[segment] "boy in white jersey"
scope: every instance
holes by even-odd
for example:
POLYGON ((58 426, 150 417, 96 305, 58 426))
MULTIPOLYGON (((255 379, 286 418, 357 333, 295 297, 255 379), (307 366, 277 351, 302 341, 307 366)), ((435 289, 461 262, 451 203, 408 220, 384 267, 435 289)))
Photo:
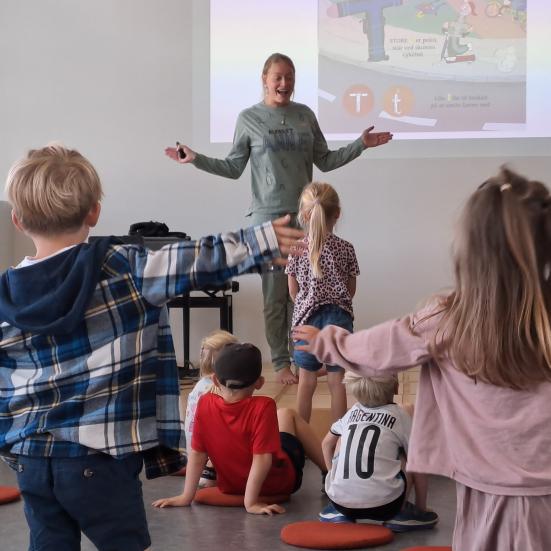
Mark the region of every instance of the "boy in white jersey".
POLYGON ((329 472, 326 479, 326 492, 331 502, 319 515, 320 520, 327 522, 354 522, 358 519, 380 521, 396 532, 433 527, 439 519, 436 513, 426 510, 426 496, 427 488, 425 475, 405 474, 404 466, 411 429, 411 416, 403 409, 392 401, 398 389, 397 376, 385 377, 362 377, 347 371, 345 383, 357 401, 346 414, 332 425, 322 444, 324 456, 329 472), (416 505, 405 500, 409 489, 413 485, 416 491, 416 505))

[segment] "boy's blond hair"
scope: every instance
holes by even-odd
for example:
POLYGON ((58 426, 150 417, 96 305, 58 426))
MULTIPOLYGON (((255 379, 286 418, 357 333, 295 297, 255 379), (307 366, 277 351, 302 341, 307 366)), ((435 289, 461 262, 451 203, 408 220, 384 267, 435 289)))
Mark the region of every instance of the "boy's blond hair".
POLYGON ((347 371, 344 380, 345 385, 359 403, 367 407, 377 407, 393 403, 393 399, 395 394, 398 383, 398 379, 396 375, 381 377, 369 377, 361 376, 347 371))
POLYGON ((237 343, 238 339, 232 334, 224 330, 216 330, 211 333, 202 339, 201 344, 201 351, 199 368, 201 377, 212 375, 214 372, 213 367, 216 353, 220 351, 225 345, 232 343, 237 343))
POLYGON ((15 215, 24 230, 32 234, 43 235, 54 235, 78 230, 91 210, 101 199, 103 194, 99 176, 90 162, 77 151, 69 149, 60 144, 52 143, 43 148, 29 151, 27 157, 16 162, 9 171, 6 183, 6 193, 15 215))

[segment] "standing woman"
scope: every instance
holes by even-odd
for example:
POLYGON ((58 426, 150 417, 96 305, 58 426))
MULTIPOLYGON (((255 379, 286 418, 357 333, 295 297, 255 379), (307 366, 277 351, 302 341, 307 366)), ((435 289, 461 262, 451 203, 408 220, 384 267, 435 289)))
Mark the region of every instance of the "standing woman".
MULTIPOLYGON (((235 179, 241 176, 250 157, 251 161, 252 199, 248 215, 252 217, 252 225, 277 218, 284 214, 296 215, 300 195, 305 185, 312 181, 313 165, 325 172, 341 167, 358 157, 364 149, 387 143, 393 137, 389 132, 371 133, 372 126, 353 142, 335 151, 330 151, 313 111, 305 105, 291 101, 295 84, 295 68, 291 58, 276 52, 266 60, 262 73, 262 80, 264 95, 263 101, 244 110, 238 115, 232 148, 226 159, 215 159, 195 152, 185 145, 180 146, 186 157, 180 158, 178 149, 170 147, 165 150, 166 155, 181 164, 192 163, 198 168, 213 174, 235 179)), ((265 331, 277 380, 284 384, 293 384, 298 381, 290 368, 289 333, 293 306, 288 293, 287 277, 283 270, 276 269, 262 274, 262 285, 264 304, 265 331)))

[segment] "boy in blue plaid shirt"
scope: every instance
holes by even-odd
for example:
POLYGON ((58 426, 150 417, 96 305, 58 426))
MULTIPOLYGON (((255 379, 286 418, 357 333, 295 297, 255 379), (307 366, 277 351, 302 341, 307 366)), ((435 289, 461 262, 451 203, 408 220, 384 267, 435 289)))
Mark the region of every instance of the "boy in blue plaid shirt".
POLYGON ((178 376, 166 306, 168 300, 196 288, 220 284, 238 274, 257 270, 264 262, 278 262, 302 234, 288 227, 288 218, 232 233, 172 244, 154 252, 139 246, 118 244, 108 237, 87 245, 88 231, 98 223, 102 193, 100 180, 93 166, 80 154, 57 144, 32 151, 10 169, 6 186, 14 224, 34 241, 36 253, 0 276, 0 452, 16 468, 30 531, 30 550, 80 550, 81 531, 101 550, 144 551, 150 544, 139 476, 144 462, 148 478, 175 472, 185 464, 185 439, 178 406, 178 376))

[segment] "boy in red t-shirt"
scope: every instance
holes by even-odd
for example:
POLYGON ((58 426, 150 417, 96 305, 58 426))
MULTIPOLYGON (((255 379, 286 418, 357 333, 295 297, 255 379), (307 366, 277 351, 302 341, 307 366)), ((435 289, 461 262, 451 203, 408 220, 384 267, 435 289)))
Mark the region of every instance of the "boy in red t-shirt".
POLYGON ((262 361, 260 350, 252 344, 231 343, 223 348, 215 361, 213 381, 220 394, 208 393, 202 396, 197 407, 184 489, 181 495, 156 501, 152 504, 157 507, 188 506, 193 500, 201 473, 209 456, 217 472, 217 484, 222 493, 244 495, 244 504, 247 512, 257 514, 269 514, 286 512, 280 505, 259 502, 259 495, 291 494, 300 488, 305 458, 305 453, 325 474, 326 470, 320 443, 310 427, 295 411, 288 409, 277 409, 273 398, 252 395, 263 386, 264 379, 261 375, 262 361))

